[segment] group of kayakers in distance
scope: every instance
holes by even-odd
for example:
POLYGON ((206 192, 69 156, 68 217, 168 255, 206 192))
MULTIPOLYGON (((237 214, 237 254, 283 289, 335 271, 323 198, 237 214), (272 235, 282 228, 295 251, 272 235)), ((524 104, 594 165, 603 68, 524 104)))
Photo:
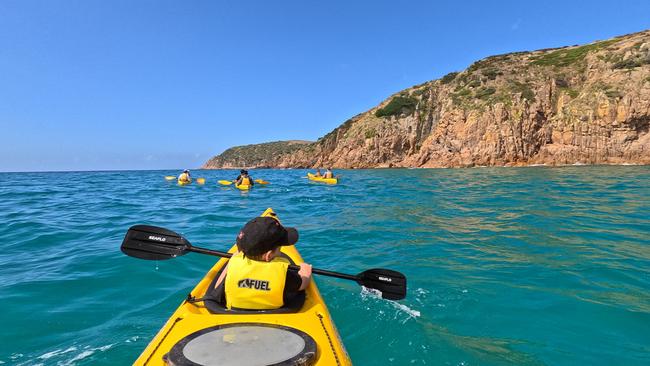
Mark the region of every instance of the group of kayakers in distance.
MULTIPOLYGON (((236 179, 231 181, 237 185, 244 185, 253 186, 255 181, 249 176, 248 170, 242 169, 236 179)), ((185 169, 177 178, 178 183, 191 183, 192 181, 191 175, 189 170, 185 169)))
MULTIPOLYGON (((269 182, 259 179, 253 179, 249 174, 248 170, 242 168, 239 175, 233 180, 218 180, 219 184, 226 186, 234 184, 238 189, 247 190, 253 187, 256 183, 264 185, 269 184, 269 182)), ((306 175, 310 180, 329 184, 337 184, 339 176, 334 176, 331 168, 327 168, 323 174, 320 168, 316 170, 315 174, 309 173, 306 175)), ((191 184, 193 181, 190 171, 186 168, 178 177, 172 176, 165 176, 165 179, 169 181, 176 179, 179 185, 184 185, 191 184)), ((196 178, 196 183, 201 185, 205 184, 206 178, 196 178)))

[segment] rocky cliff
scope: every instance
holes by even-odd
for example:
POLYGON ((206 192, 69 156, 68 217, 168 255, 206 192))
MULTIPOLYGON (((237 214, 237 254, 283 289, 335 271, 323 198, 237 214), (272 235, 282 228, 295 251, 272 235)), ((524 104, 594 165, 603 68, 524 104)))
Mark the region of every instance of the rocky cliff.
POLYGON ((584 45, 507 54, 489 57, 474 63, 466 70, 415 86, 393 95, 376 107, 352 118, 316 142, 296 145, 289 151, 274 151, 265 144, 258 145, 255 156, 233 158, 229 150, 207 162, 203 168, 216 168, 238 166, 367 168, 372 167, 447 167, 546 164, 551 165, 574 164, 650 164, 650 30, 584 45))

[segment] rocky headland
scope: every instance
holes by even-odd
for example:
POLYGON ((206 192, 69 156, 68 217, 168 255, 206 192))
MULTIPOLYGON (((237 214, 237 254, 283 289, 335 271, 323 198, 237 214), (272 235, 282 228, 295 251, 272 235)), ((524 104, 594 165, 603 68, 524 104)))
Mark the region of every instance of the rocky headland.
POLYGON ((650 164, 650 30, 589 44, 493 56, 477 61, 461 72, 450 73, 439 79, 420 84, 394 94, 372 109, 351 118, 316 142, 284 141, 236 147, 229 149, 205 163, 203 168, 260 167, 284 167, 307 168, 328 166, 336 168, 412 167, 447 167, 590 164, 650 164))

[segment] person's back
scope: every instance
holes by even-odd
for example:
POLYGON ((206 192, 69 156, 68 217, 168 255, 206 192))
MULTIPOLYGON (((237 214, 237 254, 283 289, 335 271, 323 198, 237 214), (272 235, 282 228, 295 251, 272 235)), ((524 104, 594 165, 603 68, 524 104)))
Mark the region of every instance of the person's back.
POLYGON ((190 174, 188 170, 184 170, 180 175, 179 174, 178 181, 183 182, 190 182, 191 180, 190 174))
POLYGON ((298 232, 292 228, 284 228, 276 219, 269 217, 258 217, 248 222, 240 232, 237 238, 238 252, 232 256, 226 268, 216 283, 216 288, 224 281, 225 299, 226 307, 230 309, 276 309, 283 306, 285 299, 306 288, 311 278, 311 266, 305 263, 300 264, 300 272, 289 269, 289 261, 280 256, 280 248, 284 245, 294 245, 298 239, 298 232))
POLYGON ((284 291, 289 261, 280 257, 275 257, 268 261, 249 258, 240 252, 231 257, 225 282, 226 302, 227 308, 250 309, 274 309, 282 307, 284 303, 284 291))
POLYGON ((329 179, 333 178, 333 173, 329 167, 324 174, 323 177, 327 179, 329 179))

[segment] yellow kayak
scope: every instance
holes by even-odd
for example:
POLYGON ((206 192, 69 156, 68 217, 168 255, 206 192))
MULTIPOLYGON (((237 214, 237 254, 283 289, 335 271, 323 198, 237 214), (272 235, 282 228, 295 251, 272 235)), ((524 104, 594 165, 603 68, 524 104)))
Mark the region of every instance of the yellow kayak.
POLYGON ((241 184, 243 185, 235 185, 236 188, 242 190, 249 190, 251 189, 251 185, 245 184, 241 184))
MULTIPOLYGON (((213 286, 213 282, 228 260, 222 257, 212 268, 177 309, 135 362, 134 365, 235 365, 239 366, 254 365, 317 365, 321 366, 340 365, 352 365, 325 304, 313 279, 305 291, 304 303, 294 306, 295 309, 278 313, 274 311, 239 311, 227 310, 212 300, 201 300, 213 286)), ((281 251, 296 264, 304 262, 295 246, 283 246, 281 251)), ((271 209, 267 209, 262 216, 275 215, 271 209)), ((229 252, 235 251, 235 245, 229 252)))
POLYGON ((191 184, 191 180, 189 181, 181 180, 179 180, 177 181, 178 185, 186 185, 191 184))
MULTIPOLYGON (((198 284, 176 310, 136 361, 134 365, 191 365, 195 366, 214 365, 250 366, 257 365, 284 365, 349 366, 351 362, 325 304, 313 279, 305 290, 288 299, 282 308, 270 310, 256 310, 226 309, 222 302, 222 287, 215 289, 216 280, 235 250, 234 245, 228 253, 194 246, 184 237, 168 229, 147 225, 136 225, 129 228, 121 245, 121 251, 131 257, 147 260, 165 260, 179 257, 191 252, 222 257, 198 284)), ((352 281, 367 288, 375 290, 386 300, 401 300, 407 296, 407 279, 402 273, 389 269, 373 268, 354 275, 313 268, 311 273, 352 281)), ((288 267, 292 270, 299 270, 299 266, 303 261, 295 246, 282 246, 280 255, 293 263, 288 267)), ((269 208, 261 215, 278 219, 273 210, 269 208)))
POLYGON ((328 178, 318 177, 311 173, 307 173, 309 180, 318 182, 322 182, 328 184, 336 184, 338 183, 338 179, 336 178, 328 178))

